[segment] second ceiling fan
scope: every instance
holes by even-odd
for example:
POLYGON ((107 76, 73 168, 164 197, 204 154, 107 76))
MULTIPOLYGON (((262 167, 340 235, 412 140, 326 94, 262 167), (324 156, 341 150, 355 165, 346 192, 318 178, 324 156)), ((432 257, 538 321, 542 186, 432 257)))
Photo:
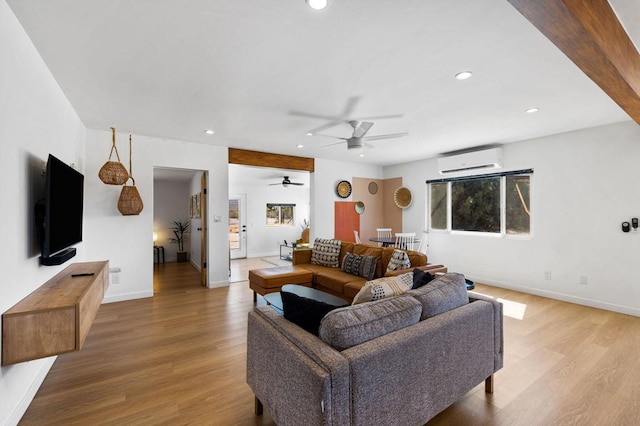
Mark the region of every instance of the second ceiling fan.
POLYGON ((304 183, 298 182, 292 182, 289 178, 289 176, 284 176, 282 182, 269 184, 269 186, 280 185, 281 185, 284 187, 288 187, 289 185, 302 186, 304 185, 304 183))
POLYGON ((320 134, 313 134, 313 136, 324 136, 342 140, 336 143, 323 146, 324 147, 337 145, 346 142, 348 150, 354 150, 359 151, 366 147, 371 149, 375 147, 367 142, 368 141, 403 137, 409 134, 406 132, 389 134, 370 136, 365 136, 374 124, 373 122, 359 122, 355 120, 347 122, 352 126, 353 130, 352 136, 348 138, 339 137, 330 135, 320 134))

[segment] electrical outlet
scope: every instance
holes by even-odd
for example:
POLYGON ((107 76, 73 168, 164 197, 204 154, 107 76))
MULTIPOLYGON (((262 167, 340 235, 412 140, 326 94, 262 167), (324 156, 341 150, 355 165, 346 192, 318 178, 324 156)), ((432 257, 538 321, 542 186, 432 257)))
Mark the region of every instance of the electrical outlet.
POLYGON ((551 271, 545 271, 544 274, 544 279, 547 280, 552 280, 552 275, 551 271))
POLYGON ((588 277, 586 276, 580 276, 579 283, 581 285, 588 285, 588 277))
POLYGON ((119 274, 111 274, 111 284, 119 284, 120 280, 119 279, 119 274))

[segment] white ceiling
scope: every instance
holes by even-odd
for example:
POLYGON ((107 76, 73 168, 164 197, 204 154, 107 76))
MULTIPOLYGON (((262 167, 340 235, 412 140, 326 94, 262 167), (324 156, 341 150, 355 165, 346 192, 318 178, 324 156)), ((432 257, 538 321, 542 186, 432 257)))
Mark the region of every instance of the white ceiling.
MULTIPOLYGON (((301 0, 190 1, 166 0, 7 0, 85 125, 106 131, 111 125, 124 132, 286 154, 389 165, 482 145, 511 142, 588 127, 629 120, 626 114, 505 0, 333 0, 325 11, 313 11, 301 0), (402 113, 402 118, 377 120, 368 135, 409 132, 405 138, 375 141, 363 159, 347 152, 345 145, 319 148, 336 140, 304 133, 324 124, 326 120, 291 115, 292 111, 334 116, 342 114, 351 98, 356 100, 351 116, 358 117, 402 113), (462 70, 473 70, 472 79, 456 81, 453 75, 462 70), (541 108, 535 115, 523 112, 532 105, 541 108), (208 127, 215 130, 213 137, 203 134, 208 127)), ((640 38, 640 1, 610 1, 638 47, 640 38)), ((349 137, 352 129, 344 123, 324 132, 336 136, 349 137)))

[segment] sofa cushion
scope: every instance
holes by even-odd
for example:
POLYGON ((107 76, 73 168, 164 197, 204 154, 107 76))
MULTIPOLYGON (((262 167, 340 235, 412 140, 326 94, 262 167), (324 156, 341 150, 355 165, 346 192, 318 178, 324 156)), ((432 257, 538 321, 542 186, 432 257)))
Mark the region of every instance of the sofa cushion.
POLYGON ((319 336, 323 341, 338 350, 343 350, 419 322, 422 307, 418 301, 410 297, 397 297, 333 310, 326 315, 320 323, 319 336))
POLYGON ((310 263, 319 265, 338 268, 340 265, 340 259, 341 241, 339 240, 315 238, 315 239, 310 263))
POLYGON ((337 307, 323 302, 299 296, 291 292, 282 291, 281 295, 283 306, 283 314, 286 319, 294 323, 309 332, 317 336, 321 319, 330 311, 337 307))
POLYGON ((401 270, 410 268, 411 265, 408 254, 402 250, 395 249, 393 252, 388 264, 386 270, 389 271, 401 270))
POLYGON ((356 276, 342 271, 338 268, 326 268, 326 267, 321 270, 316 271, 314 274, 314 284, 318 286, 322 286, 329 289, 333 292, 340 294, 342 294, 344 285, 349 282, 356 280, 361 280, 363 283, 367 281, 366 278, 356 276))
POLYGON ((369 280, 373 279, 376 271, 377 258, 374 256, 363 256, 350 253, 346 253, 343 259, 341 268, 343 272, 363 277, 369 280))
POLYGON ((380 247, 372 246, 364 244, 355 244, 353 250, 353 254, 360 255, 368 256, 372 256, 376 257, 376 272, 374 278, 378 278, 383 276, 386 268, 382 262, 382 248, 380 247))
POLYGON ((448 273, 437 277, 427 285, 421 287, 415 290, 408 291, 407 294, 417 299, 423 305, 421 320, 440 314, 464 305, 468 303, 468 295, 466 289, 466 285, 464 275, 456 273, 448 273))
POLYGON ((418 268, 414 268, 413 273, 413 285, 412 289, 417 289, 432 281, 435 278, 429 272, 422 270, 418 268))
POLYGON ((384 277, 374 280, 366 282, 362 288, 354 298, 352 304, 357 304, 382 299, 387 297, 400 295, 411 289, 413 284, 413 277, 412 273, 409 273, 391 277, 384 277))

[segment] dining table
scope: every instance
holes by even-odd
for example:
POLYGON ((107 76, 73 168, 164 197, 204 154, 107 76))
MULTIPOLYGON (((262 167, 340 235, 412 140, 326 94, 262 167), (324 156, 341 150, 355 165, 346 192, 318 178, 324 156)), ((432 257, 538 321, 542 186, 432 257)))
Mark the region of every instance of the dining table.
MULTIPOLYGON (((381 243, 382 247, 386 247, 395 246, 396 242, 396 238, 394 237, 373 237, 368 240, 372 242, 381 243)), ((415 238, 411 241, 413 245, 420 242, 420 240, 415 238)))

